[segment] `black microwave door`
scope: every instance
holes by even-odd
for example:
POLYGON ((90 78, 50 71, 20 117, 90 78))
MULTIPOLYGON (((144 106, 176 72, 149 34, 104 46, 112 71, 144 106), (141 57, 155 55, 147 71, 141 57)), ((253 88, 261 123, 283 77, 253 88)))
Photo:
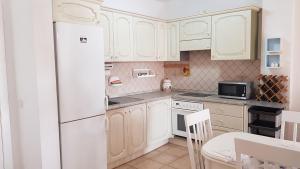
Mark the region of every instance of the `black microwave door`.
POLYGON ((219 84, 218 93, 220 95, 226 96, 241 97, 245 97, 246 95, 246 86, 241 84, 219 84))

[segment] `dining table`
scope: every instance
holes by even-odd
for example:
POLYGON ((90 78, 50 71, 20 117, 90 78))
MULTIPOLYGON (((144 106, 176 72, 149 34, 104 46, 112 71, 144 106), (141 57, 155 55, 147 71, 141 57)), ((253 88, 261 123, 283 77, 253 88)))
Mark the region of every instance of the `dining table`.
POLYGON ((300 150, 300 143, 298 143, 281 139, 277 139, 269 137, 258 135, 242 132, 229 132, 231 133, 226 133, 215 137, 210 140, 205 144, 203 146, 201 152, 204 158, 205 169, 236 169, 239 164, 240 163, 236 160, 235 141, 236 138, 242 138, 251 141, 273 146, 296 148, 300 150))

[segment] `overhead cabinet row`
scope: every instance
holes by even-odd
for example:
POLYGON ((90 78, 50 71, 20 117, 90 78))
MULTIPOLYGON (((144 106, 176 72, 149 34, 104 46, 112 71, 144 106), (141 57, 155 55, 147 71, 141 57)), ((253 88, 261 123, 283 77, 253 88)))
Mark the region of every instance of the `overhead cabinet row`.
MULTIPOLYGON (((105 55, 106 61, 160 61, 175 60, 179 60, 179 50, 176 48, 178 54, 172 58, 167 56, 173 56, 172 55, 173 51, 168 50, 169 46, 172 47, 172 45, 168 43, 168 37, 170 37, 167 32, 170 32, 170 35, 176 34, 179 30, 174 30, 173 25, 162 22, 141 18, 135 17, 128 15, 116 13, 108 11, 100 11, 100 23, 103 27, 104 31, 105 51, 105 55), (171 53, 170 55, 167 53, 171 53)), ((172 38, 175 42, 177 38, 172 38)), ((177 27, 174 29, 178 29, 177 27)))
POLYGON ((54 21, 60 21, 87 24, 98 24, 102 25, 104 32, 105 57, 106 61, 122 62, 123 61, 180 61, 180 51, 211 50, 211 60, 250 60, 255 59, 256 55, 257 37, 257 22, 258 18, 257 14, 260 9, 253 7, 236 9, 199 16, 170 21, 166 21, 101 7, 101 0, 54 0, 54 21))

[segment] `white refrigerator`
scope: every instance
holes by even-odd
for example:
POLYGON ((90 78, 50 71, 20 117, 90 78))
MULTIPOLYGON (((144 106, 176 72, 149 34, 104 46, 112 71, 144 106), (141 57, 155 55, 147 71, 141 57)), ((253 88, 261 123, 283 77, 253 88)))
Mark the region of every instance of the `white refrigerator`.
POLYGON ((103 40, 103 35, 101 27, 94 25, 83 25, 59 22, 55 22, 56 65, 57 78, 60 125, 61 156, 62 160, 62 169, 107 169, 107 163, 105 119, 106 108, 105 105, 105 82, 103 40))

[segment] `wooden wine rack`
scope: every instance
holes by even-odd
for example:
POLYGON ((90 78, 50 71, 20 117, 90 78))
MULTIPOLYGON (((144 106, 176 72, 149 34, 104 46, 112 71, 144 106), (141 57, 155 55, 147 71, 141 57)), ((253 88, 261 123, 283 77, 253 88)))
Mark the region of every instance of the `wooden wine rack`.
POLYGON ((281 76, 275 75, 259 75, 258 78, 258 87, 257 91, 256 98, 258 101, 264 101, 280 103, 285 104, 288 102, 286 94, 288 91, 287 85, 288 79, 288 77, 287 76, 279 75, 281 76))

